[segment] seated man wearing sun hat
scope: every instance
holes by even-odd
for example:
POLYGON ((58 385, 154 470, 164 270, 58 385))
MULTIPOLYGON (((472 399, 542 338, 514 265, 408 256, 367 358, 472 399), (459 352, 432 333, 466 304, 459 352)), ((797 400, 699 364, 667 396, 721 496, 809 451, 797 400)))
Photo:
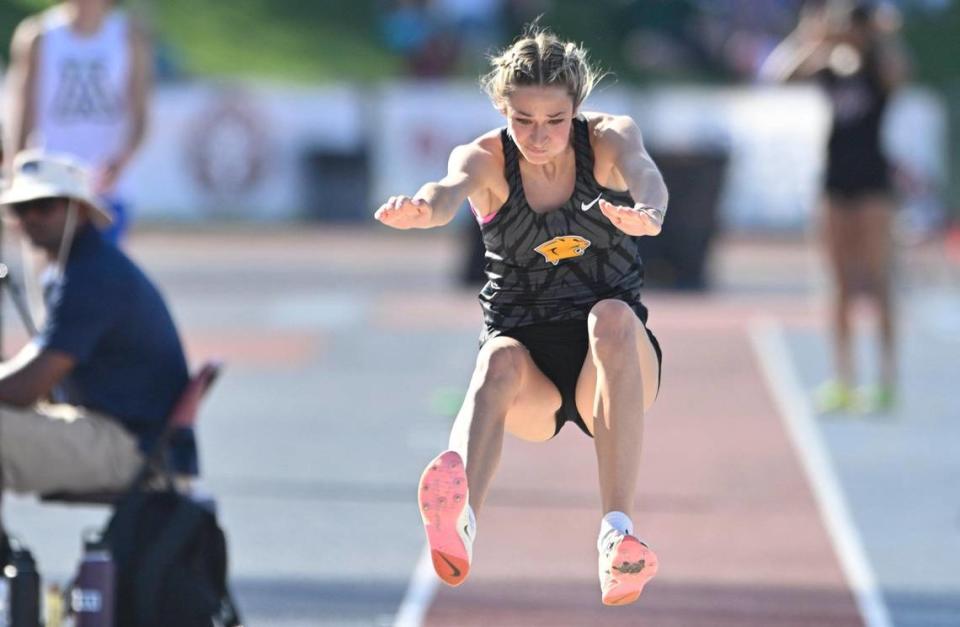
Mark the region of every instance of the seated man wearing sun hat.
MULTIPOLYGON (((18 154, 8 186, 0 194, 0 201, 26 238, 46 256, 52 265, 43 289, 48 315, 42 330, 14 357, 0 365, 0 487, 17 492, 80 492, 122 489, 135 475, 143 461, 143 454, 161 433, 166 419, 188 381, 188 369, 177 330, 160 293, 144 274, 124 253, 104 239, 101 231, 112 219, 91 189, 88 172, 68 158, 29 151, 18 154)), ((191 434, 186 435, 173 455, 177 473, 196 474, 196 457, 191 434)))

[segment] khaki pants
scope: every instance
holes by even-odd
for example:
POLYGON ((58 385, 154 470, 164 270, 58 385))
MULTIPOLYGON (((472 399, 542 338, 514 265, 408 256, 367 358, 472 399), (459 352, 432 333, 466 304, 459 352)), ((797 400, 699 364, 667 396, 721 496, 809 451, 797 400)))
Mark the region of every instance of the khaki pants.
POLYGON ((3 489, 21 493, 108 491, 123 489, 133 478, 144 461, 135 438, 114 419, 69 405, 41 405, 24 409, 0 404, 0 479, 3 489))

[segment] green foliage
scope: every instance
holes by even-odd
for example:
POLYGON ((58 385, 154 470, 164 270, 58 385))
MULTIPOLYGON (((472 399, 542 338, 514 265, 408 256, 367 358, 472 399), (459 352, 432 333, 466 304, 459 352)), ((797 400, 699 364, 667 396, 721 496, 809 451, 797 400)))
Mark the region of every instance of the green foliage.
POLYGON ((920 82, 944 87, 960 79, 960 18, 960 2, 955 1, 945 12, 925 17, 917 16, 907 22, 904 33, 913 62, 913 77, 920 82))
POLYGON ((47 3, 42 1, 34 0, 0 0, 0 59, 8 63, 11 37, 18 23, 28 15, 43 8, 47 3))
POLYGON ((159 34, 180 53, 189 71, 200 74, 267 76, 308 81, 335 79, 369 80, 396 73, 399 63, 376 44, 374 0, 355 0, 351 2, 321 2, 298 0, 232 0, 228 1, 162 0, 151 4, 152 17, 159 34))

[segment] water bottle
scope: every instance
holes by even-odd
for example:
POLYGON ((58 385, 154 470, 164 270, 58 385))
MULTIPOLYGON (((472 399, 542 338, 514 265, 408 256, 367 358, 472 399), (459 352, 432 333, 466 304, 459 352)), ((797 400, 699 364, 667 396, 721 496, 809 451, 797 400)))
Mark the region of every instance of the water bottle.
POLYGON ((40 596, 41 588, 40 577, 36 567, 35 561, 30 551, 20 543, 12 541, 10 563, 4 567, 3 572, 4 578, 8 584, 7 604, 10 627, 40 627, 40 596))
POLYGON ((55 583, 48 586, 45 596, 45 610, 44 614, 45 618, 44 627, 62 627, 64 620, 64 603, 63 592, 58 584, 55 583))
POLYGON ((115 567, 111 553, 101 537, 88 535, 84 542, 84 551, 77 576, 70 592, 70 608, 75 617, 74 627, 113 627, 115 575, 115 567))

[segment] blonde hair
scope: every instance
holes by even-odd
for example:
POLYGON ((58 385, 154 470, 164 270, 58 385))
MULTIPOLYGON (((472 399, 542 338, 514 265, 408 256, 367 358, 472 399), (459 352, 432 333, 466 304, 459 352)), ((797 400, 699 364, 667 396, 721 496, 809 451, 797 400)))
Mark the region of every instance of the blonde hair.
POLYGON ((562 41, 550 31, 542 28, 535 22, 526 28, 522 36, 498 55, 491 57, 492 70, 481 79, 482 87, 498 110, 504 111, 506 98, 518 87, 529 86, 557 86, 566 88, 573 101, 574 111, 578 109, 602 77, 588 62, 587 51, 575 43, 562 41))

